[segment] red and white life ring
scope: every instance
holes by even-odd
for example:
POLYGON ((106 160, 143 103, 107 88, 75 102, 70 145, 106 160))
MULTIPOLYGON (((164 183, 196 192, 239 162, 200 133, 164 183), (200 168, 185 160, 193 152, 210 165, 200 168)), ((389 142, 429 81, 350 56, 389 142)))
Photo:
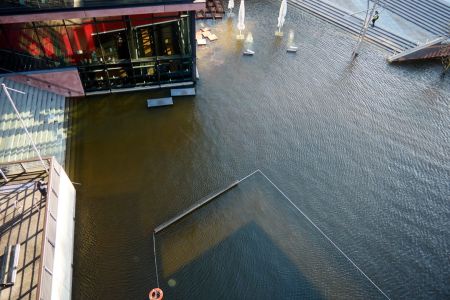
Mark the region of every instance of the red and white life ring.
POLYGON ((149 294, 149 300, 162 300, 163 298, 163 291, 159 288, 155 288, 151 290, 149 294))

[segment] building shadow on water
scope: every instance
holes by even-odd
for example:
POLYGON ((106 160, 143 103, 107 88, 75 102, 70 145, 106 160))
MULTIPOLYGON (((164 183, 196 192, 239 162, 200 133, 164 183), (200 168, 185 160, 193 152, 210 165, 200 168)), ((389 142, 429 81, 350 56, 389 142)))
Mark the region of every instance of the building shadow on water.
POLYGON ((289 258, 255 222, 250 222, 233 233, 216 245, 205 252, 177 271, 162 278, 160 283, 167 299, 184 299, 186 294, 193 299, 321 299, 325 299, 320 292, 301 272, 289 258))
POLYGON ((155 242, 158 266, 159 284, 169 299, 182 299, 187 296, 197 299, 329 299, 377 299, 381 296, 360 273, 327 241, 318 232, 304 217, 299 214, 279 192, 259 171, 241 182, 234 188, 219 196, 218 198, 160 231, 155 236, 155 242))

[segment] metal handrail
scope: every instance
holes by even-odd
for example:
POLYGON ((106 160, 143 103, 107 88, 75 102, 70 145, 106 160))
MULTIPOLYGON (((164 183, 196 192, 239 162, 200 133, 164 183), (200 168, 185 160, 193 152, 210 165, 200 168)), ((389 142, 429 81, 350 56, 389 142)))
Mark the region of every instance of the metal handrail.
POLYGON ((12 54, 28 58, 36 60, 39 60, 47 62, 55 63, 56 64, 60 62, 56 61, 55 61, 48 58, 47 57, 43 58, 37 57, 27 54, 22 53, 17 51, 6 49, 0 49, 0 51, 4 52, 8 52, 12 54))

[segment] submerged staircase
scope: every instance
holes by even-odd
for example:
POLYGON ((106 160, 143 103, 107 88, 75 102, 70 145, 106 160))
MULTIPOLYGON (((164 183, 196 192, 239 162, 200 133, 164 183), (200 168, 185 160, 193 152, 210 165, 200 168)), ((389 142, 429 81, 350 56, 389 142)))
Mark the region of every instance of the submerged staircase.
POLYGON ((429 0, 425 1, 421 0, 390 0, 388 1, 383 1, 381 5, 390 11, 402 17, 412 23, 438 36, 450 36, 450 6, 437 0, 429 0))
MULTIPOLYGON (((351 16, 348 12, 320 0, 292 0, 287 3, 293 6, 307 11, 312 14, 345 30, 357 35, 359 34, 364 21, 362 18, 355 16, 351 16)), ((379 27, 376 26, 368 30, 366 36, 366 40, 375 44, 390 52, 401 52, 407 49, 417 46, 417 44, 404 38, 390 32, 379 27)))

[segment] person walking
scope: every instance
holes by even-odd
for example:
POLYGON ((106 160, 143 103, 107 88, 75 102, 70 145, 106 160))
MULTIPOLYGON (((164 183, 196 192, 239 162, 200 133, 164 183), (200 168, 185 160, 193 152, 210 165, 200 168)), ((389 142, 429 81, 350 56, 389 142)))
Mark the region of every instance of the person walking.
POLYGON ((372 27, 376 26, 375 25, 375 22, 379 19, 379 15, 378 11, 375 11, 374 17, 373 15, 371 22, 372 20, 372 27))

